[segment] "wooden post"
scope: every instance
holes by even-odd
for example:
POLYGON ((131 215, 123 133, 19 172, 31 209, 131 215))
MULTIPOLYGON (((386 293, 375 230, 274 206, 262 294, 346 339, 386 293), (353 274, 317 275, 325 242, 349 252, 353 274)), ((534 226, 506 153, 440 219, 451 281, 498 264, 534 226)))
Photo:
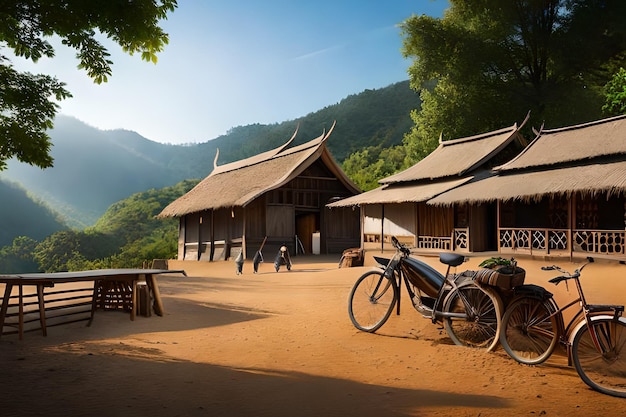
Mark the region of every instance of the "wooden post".
POLYGON ((45 310, 44 295, 43 284, 37 284, 37 292, 39 309, 40 321, 43 336, 47 336, 46 320, 45 315, 45 310))
POLYGON ((146 282, 148 286, 150 291, 152 291, 153 296, 154 300, 154 312, 159 316, 163 316, 164 312, 163 306, 160 294, 156 280, 153 274, 145 275, 146 282))
POLYGON ((18 314, 19 320, 18 328, 19 336, 19 340, 23 340, 23 331, 24 317, 23 294, 23 288, 22 284, 18 284, 18 314))
POLYGON ((12 291, 13 283, 5 283, 5 291, 2 304, 0 308, 0 336, 2 336, 4 328, 4 324, 7 311, 8 305, 10 301, 10 296, 12 291))
POLYGON ((384 252, 384 224, 385 216, 384 211, 385 205, 383 204, 381 204, 381 253, 384 252))
POLYGON ((138 274, 136 278, 132 279, 131 301, 132 304, 131 309, 130 317, 131 321, 134 321, 137 311, 137 303, 138 299, 137 294, 137 281, 143 277, 143 275, 142 274, 138 274))

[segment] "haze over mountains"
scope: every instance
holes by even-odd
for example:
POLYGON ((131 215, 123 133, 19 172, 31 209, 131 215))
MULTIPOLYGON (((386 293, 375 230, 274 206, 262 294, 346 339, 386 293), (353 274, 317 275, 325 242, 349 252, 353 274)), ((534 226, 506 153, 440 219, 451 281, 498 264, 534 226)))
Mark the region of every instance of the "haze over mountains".
POLYGON ((369 146, 381 145, 385 147, 401 143, 403 136, 411 127, 410 111, 419 107, 419 95, 410 89, 407 80, 381 89, 369 90, 347 97, 340 102, 295 120, 269 125, 257 124, 232 128, 227 134, 200 144, 178 145, 161 144, 147 139, 132 131, 122 130, 103 131, 89 126, 78 120, 67 116, 57 116, 54 129, 49 132, 53 145, 54 167, 45 170, 9 160, 7 171, 0 171, 0 179, 19 184, 28 194, 41 201, 44 205, 34 203, 40 211, 26 215, 23 205, 17 206, 15 192, 26 194, 14 185, 0 187, 0 197, 4 203, 4 209, 15 213, 0 216, 0 230, 8 231, 0 237, 0 246, 10 244, 13 236, 25 235, 38 239, 42 238, 22 226, 14 227, 16 216, 29 217, 26 224, 34 224, 35 218, 48 218, 49 227, 40 225, 36 228, 47 235, 66 226, 80 229, 95 224, 110 205, 138 192, 170 186, 186 179, 202 179, 212 171, 216 151, 219 147, 218 165, 250 156, 285 143, 298 127, 296 144, 308 141, 327 131, 336 119, 337 124, 328 142, 329 150, 340 163, 352 153, 369 146))

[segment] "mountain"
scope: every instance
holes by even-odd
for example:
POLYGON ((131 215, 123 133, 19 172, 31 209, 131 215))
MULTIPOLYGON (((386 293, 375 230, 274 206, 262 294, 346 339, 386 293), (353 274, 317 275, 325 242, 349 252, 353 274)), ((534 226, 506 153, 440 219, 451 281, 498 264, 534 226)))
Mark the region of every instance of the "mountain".
POLYGON ((410 111, 419 106, 419 95, 410 89, 408 80, 381 89, 369 90, 347 97, 340 102, 295 120, 268 125, 256 124, 232 128, 227 134, 204 143, 189 145, 168 145, 151 141, 134 132, 125 130, 99 130, 68 116, 57 116, 53 130, 49 132, 53 145, 51 153, 54 159, 54 167, 45 170, 11 160, 7 170, 0 172, 0 179, 17 182, 59 213, 71 227, 81 229, 95 224, 110 205, 135 193, 174 185, 185 179, 202 179, 212 171, 216 152, 219 147, 218 164, 232 162, 281 145, 298 129, 295 144, 303 143, 318 136, 336 120, 337 124, 327 145, 339 163, 355 151, 374 145, 392 146, 401 143, 403 136, 411 127, 410 111))
POLYGON ((32 199, 22 187, 16 184, 3 181, 0 181, 0 201, 4 202, 0 206, 0 247, 10 245, 16 236, 27 236, 36 240, 40 240, 51 234, 61 230, 67 229, 67 227, 59 218, 58 214, 42 203, 37 202, 32 199))

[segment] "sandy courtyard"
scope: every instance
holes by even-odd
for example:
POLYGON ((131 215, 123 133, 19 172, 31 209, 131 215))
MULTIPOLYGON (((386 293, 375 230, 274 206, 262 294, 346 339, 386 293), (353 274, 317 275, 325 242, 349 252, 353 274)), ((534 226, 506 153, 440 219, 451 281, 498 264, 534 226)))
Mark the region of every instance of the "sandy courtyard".
MULTIPOLYGON (((243 276, 236 276, 233 262, 195 263, 170 261, 170 268, 185 268, 189 277, 175 275, 158 277, 166 315, 138 318, 132 323, 126 313, 98 311, 90 328, 84 322, 52 327, 45 338, 38 332, 27 333, 21 342, 14 334, 0 338, 0 415, 4 417, 23 416, 358 416, 396 417, 411 416, 613 416, 626 414, 626 400, 599 394, 586 387, 561 353, 536 368, 515 363, 501 348, 490 354, 452 345, 444 330, 421 317, 404 298, 401 316, 394 316, 374 335, 354 329, 347 315, 347 298, 353 283, 368 267, 336 269, 338 257, 295 257, 293 270, 275 273, 270 262, 261 265, 259 274, 254 275, 250 264, 245 264, 243 276)), ((626 303, 626 265, 595 263, 587 268, 582 280, 591 303, 626 303)), ((540 284, 566 298, 574 294, 574 287, 570 285, 570 295, 546 282, 555 274, 538 270, 546 261, 519 260, 527 272, 527 281, 540 284)), ((460 268, 473 270, 483 258, 474 258, 460 268)), ((436 258, 423 258, 443 272, 436 258)), ((562 260, 559 265, 571 270, 577 265, 562 260)))

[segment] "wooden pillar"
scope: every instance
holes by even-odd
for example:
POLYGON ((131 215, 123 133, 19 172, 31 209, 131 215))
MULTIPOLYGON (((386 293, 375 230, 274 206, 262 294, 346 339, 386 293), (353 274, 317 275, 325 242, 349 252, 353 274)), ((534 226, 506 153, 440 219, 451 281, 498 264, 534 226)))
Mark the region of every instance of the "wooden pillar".
POLYGON ((385 251, 385 204, 381 204, 380 217, 380 251, 383 252, 385 251))
POLYGON ((568 248, 570 256, 570 260, 573 259, 574 245, 573 239, 574 235, 573 231, 576 227, 576 206, 577 196, 574 192, 568 200, 568 221, 567 240, 568 248))
POLYGON ((200 212, 198 213, 197 222, 197 227, 196 240, 198 249, 197 250, 197 260, 199 261, 201 257, 201 226, 202 220, 201 222, 202 217, 202 213, 200 212))
POLYGON ((360 215, 360 236, 361 248, 365 248, 364 242, 365 244, 364 233, 364 229, 365 221, 364 223, 365 217, 365 210, 363 205, 359 205, 360 215))
POLYGON ((242 207, 243 214, 242 225, 242 248, 243 258, 247 260, 246 235, 246 221, 247 217, 246 215, 247 207, 242 207))
POLYGON ((211 209, 210 214, 211 223, 210 228, 211 231, 210 236, 210 243, 211 247, 210 249, 209 260, 212 261, 214 260, 215 246, 215 224, 214 213, 214 209, 211 209))
POLYGON ((497 214, 496 234, 497 246, 498 253, 501 253, 501 240, 500 236, 501 218, 501 200, 498 199, 496 202, 497 214))
POLYGON ((179 226, 178 247, 178 260, 184 260, 185 256, 185 216, 183 216, 179 218, 179 226))

